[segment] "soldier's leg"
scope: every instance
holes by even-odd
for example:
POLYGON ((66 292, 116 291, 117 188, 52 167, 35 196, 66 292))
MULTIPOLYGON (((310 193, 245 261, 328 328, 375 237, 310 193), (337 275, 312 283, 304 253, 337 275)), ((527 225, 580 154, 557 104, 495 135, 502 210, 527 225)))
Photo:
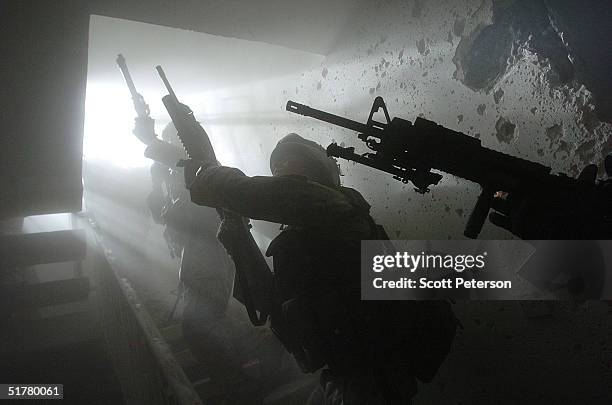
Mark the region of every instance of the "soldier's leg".
POLYGON ((226 327, 225 314, 230 293, 228 264, 222 259, 217 247, 205 239, 192 236, 186 238, 181 259, 180 278, 184 288, 183 334, 196 358, 211 365, 211 373, 218 369, 226 369, 240 367, 233 360, 235 349, 232 345, 233 341, 231 328, 226 327))
POLYGON ((217 365, 226 370, 233 369, 234 373, 240 373, 244 366, 250 363, 260 362, 261 374, 266 375, 277 372, 284 349, 268 329, 254 328, 244 313, 242 317, 237 315, 235 310, 227 311, 233 285, 233 264, 223 249, 203 238, 192 237, 185 245, 182 256, 181 271, 181 279, 185 285, 185 308, 183 314, 183 331, 192 351, 200 360, 217 365))

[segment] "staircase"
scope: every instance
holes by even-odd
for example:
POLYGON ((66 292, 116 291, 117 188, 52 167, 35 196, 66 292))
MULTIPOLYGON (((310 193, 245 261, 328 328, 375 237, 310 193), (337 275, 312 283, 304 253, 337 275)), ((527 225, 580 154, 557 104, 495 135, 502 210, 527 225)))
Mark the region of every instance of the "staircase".
POLYGON ((0 238, 0 365, 0 380, 4 383, 35 384, 64 384, 64 403, 86 404, 123 404, 122 393, 110 361, 95 303, 95 289, 91 275, 83 264, 87 257, 88 248, 83 230, 71 229, 47 232, 3 234, 0 238))

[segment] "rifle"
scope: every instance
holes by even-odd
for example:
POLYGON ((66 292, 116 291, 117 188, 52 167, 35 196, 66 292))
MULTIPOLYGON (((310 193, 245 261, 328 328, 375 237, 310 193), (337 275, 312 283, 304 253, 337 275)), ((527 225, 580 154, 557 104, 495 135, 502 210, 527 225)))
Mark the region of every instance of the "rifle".
MULTIPOLYGON (((256 326, 264 325, 273 308, 273 281, 272 274, 251 233, 251 226, 248 220, 233 213, 223 210, 218 210, 221 221, 218 237, 235 264, 236 272, 236 278, 234 288, 234 296, 245 305, 247 312, 252 323, 256 326)), ((178 132, 178 136, 189 158, 200 162, 218 164, 214 150, 207 134, 195 118, 192 110, 186 105, 179 102, 161 66, 155 66, 169 94, 161 98, 178 132)))
POLYGON ((122 73, 131 94, 135 110, 140 118, 146 118, 150 117, 150 110, 148 105, 145 101, 142 95, 137 92, 129 71, 126 63, 125 59, 121 53, 117 57, 116 62, 120 69, 122 73))
POLYGON ((470 215, 464 231, 466 237, 477 238, 492 206, 495 192, 508 192, 514 202, 533 195, 550 196, 547 200, 551 209, 566 208, 555 206, 569 200, 578 205, 571 207, 591 216, 595 223, 610 222, 611 211, 610 187, 604 188, 606 182, 586 183, 562 174, 551 175, 551 168, 544 165, 508 155, 482 146, 480 140, 442 126, 420 117, 413 122, 396 117, 391 120, 382 97, 375 97, 366 125, 355 121, 291 101, 287 101, 286 110, 359 132, 358 136, 372 152, 357 154, 354 147, 342 147, 333 142, 327 149, 328 155, 359 163, 391 174, 393 178, 406 183, 411 182, 418 193, 425 193, 442 179, 442 175, 431 171, 437 170, 480 184, 482 191, 470 215), (375 121, 373 117, 382 108, 386 122, 375 121))

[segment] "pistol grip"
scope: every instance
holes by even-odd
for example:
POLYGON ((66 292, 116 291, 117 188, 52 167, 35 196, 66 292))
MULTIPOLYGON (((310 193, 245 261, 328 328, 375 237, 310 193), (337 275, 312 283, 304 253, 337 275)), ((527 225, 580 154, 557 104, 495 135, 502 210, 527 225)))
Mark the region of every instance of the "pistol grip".
POLYGON ((473 239, 477 238, 487 217, 493 201, 494 191, 489 187, 484 187, 470 215, 464 231, 464 236, 473 239))

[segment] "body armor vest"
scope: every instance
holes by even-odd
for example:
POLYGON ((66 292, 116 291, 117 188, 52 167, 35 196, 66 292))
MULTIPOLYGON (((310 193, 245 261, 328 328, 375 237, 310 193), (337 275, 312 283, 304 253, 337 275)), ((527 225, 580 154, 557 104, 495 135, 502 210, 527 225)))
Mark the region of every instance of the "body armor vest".
POLYGON ((351 223, 314 225, 308 228, 286 228, 269 246, 267 255, 273 257, 278 307, 272 318, 272 328, 288 351, 292 353, 303 372, 313 372, 326 365, 336 373, 349 373, 367 369, 400 376, 417 376, 424 381, 429 381, 434 375, 450 349, 457 323, 449 304, 445 302, 381 301, 361 301, 360 288, 360 240, 377 239, 388 239, 382 227, 376 225, 369 214, 369 205, 356 190, 341 188, 355 207, 357 214, 351 223))

